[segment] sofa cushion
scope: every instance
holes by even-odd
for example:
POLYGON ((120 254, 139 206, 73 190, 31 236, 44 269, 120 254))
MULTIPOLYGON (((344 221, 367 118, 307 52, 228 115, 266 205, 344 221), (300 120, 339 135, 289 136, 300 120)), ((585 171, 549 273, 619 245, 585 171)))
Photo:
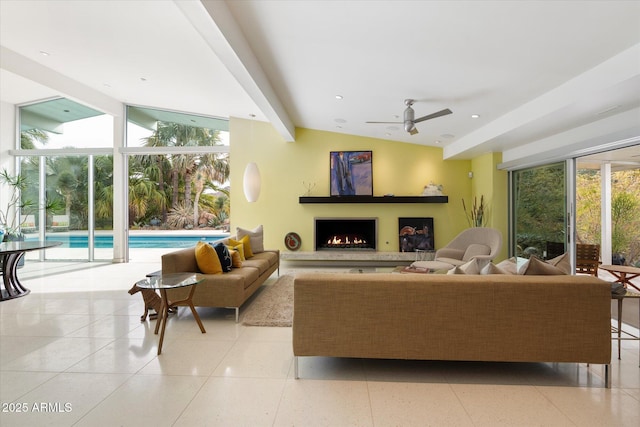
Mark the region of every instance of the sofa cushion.
POLYGON ((231 256, 232 263, 232 267, 235 268, 241 268, 243 264, 242 265, 242 260, 240 257, 240 252, 234 249, 228 249, 231 256))
POLYGON ((513 257, 502 261, 495 266, 497 267, 509 274, 515 275, 518 271, 517 266, 516 259, 517 258, 513 257))
POLYGON ((222 267, 215 249, 209 244, 201 241, 196 243, 195 256, 198 267, 201 272, 207 274, 222 274, 222 267))
POLYGON ((219 259, 221 266, 223 274, 224 273, 230 272, 232 268, 232 262, 231 255, 229 251, 226 246, 222 243, 218 243, 213 246, 216 252, 219 259))
POLYGON ((570 275, 571 273, 571 268, 570 261, 568 252, 561 255, 552 259, 545 261, 549 264, 554 266, 559 269, 565 274, 570 275))
POLYGON ((235 246, 236 246, 240 244, 243 246, 244 254, 245 259, 248 259, 254 256, 251 245, 250 241, 250 237, 246 234, 245 236, 238 240, 232 239, 229 240, 230 245, 235 246))
POLYGON ((534 256, 531 257, 522 267, 517 274, 528 275, 564 275, 564 272, 558 268, 541 260, 534 256))
POLYGON ((488 255, 491 253, 491 249, 489 246, 482 244, 470 244, 467 248, 463 256, 462 260, 467 261, 471 259, 476 256, 483 255, 488 255))
POLYGON ((264 251, 263 236, 263 227, 264 226, 260 225, 252 230, 250 230, 239 227, 236 228, 237 234, 237 238, 241 240, 245 236, 249 236, 251 247, 252 252, 255 254, 260 253, 264 251))
POLYGON ((257 281, 259 277, 259 271, 255 268, 237 268, 226 274, 208 275, 204 275, 204 281, 197 285, 196 294, 200 293, 202 295, 208 287, 216 287, 218 292, 229 292, 234 293, 238 288, 244 290, 248 288, 257 281))
POLYGON ((254 257, 243 262, 243 267, 250 267, 254 268, 258 270, 260 275, 264 274, 268 270, 270 266, 269 260, 264 258, 258 258, 254 256, 254 257))

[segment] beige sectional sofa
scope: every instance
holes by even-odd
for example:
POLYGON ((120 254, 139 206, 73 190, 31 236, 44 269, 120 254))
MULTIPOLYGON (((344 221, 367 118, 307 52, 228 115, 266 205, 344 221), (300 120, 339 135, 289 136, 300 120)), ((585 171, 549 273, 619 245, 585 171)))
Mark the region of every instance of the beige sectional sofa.
MULTIPOLYGON (((205 274, 205 280, 197 285, 193 298, 193 305, 203 307, 222 307, 235 309, 235 321, 239 321, 239 309, 242 305, 275 271, 279 271, 279 250, 265 250, 242 262, 242 267, 232 269, 229 273, 215 274, 205 274)), ((195 246, 166 254, 162 256, 162 274, 181 272, 200 272, 195 258, 195 246)), ((169 300, 177 300, 186 298, 189 291, 188 287, 168 291, 169 300)), ((228 242, 227 238, 221 242, 228 242)))
POLYGON ((305 356, 431 360, 530 362, 579 362, 605 365, 605 384, 609 386, 609 367, 611 355, 610 284, 591 276, 538 276, 364 273, 300 274, 294 280, 293 347, 296 375, 298 379, 298 357, 305 356))

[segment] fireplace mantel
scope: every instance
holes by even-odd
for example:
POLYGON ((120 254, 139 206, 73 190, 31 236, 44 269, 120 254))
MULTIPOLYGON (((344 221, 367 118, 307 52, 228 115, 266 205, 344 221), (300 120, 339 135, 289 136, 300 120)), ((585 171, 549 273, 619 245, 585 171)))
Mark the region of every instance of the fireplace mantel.
POLYGON ((351 203, 367 203, 371 204, 376 203, 403 203, 407 204, 412 203, 448 203, 448 196, 323 196, 319 197, 309 196, 302 196, 298 198, 300 204, 328 204, 351 203))

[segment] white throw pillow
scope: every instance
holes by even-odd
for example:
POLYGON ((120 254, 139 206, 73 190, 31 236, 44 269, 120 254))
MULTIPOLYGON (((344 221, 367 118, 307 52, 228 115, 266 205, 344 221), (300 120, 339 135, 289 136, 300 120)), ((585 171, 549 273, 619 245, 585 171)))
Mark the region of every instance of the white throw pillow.
POLYGON ((244 229, 240 227, 236 227, 237 235, 237 239, 240 240, 246 235, 248 235, 250 243, 251 249, 254 254, 264 252, 263 233, 263 225, 260 225, 252 230, 244 229))
POLYGON ((500 275, 511 274, 506 271, 500 268, 494 264, 489 262, 486 266, 481 269, 480 274, 483 275, 502 274, 500 275))
POLYGON ((466 263, 455 267, 455 268, 451 270, 446 274, 460 274, 475 275, 480 274, 480 269, 476 260, 472 259, 466 263), (456 270, 453 273, 452 270, 456 270))

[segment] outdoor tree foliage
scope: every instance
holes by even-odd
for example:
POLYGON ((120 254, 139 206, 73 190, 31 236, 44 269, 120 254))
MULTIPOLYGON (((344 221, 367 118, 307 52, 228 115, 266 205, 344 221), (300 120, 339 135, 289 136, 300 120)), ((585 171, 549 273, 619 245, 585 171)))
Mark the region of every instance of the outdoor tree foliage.
POLYGON ((565 231, 564 164, 557 164, 544 167, 534 168, 517 172, 515 184, 515 204, 517 251, 518 256, 528 257, 532 255, 542 256, 546 246, 546 242, 565 242, 565 231))
MULTIPOLYGON (((130 227, 134 228, 152 225, 167 228, 191 228, 201 226, 221 226, 229 216, 228 191, 220 191, 220 187, 227 181, 230 173, 227 153, 191 153, 129 156, 128 214, 130 227)), ((87 156, 47 156, 46 161, 46 199, 56 201, 57 209, 48 210, 47 225, 51 220, 51 215, 64 214, 69 215, 70 229, 86 229, 88 225, 88 169, 89 165, 87 156)), ((147 146, 160 147, 197 146, 211 146, 220 144, 218 131, 172 123, 158 122, 157 129, 145 142, 147 146)), ((94 210, 96 229, 113 229, 113 156, 94 156, 94 189, 95 193, 94 210)), ((40 157, 28 157, 23 160, 20 174, 33 183, 39 183, 39 171, 40 157)), ((33 148, 37 142, 43 145, 47 143, 47 133, 37 130, 29 130, 21 133, 21 147, 33 148)), ((38 185, 31 185, 21 191, 22 200, 39 200, 38 185)))
MULTIPOLYGON (((612 253, 624 255, 628 264, 635 265, 640 262, 640 170, 617 171, 612 173, 611 187, 612 197, 611 202, 612 236, 612 253)), ((601 238, 601 187, 599 170, 579 170, 577 178, 577 223, 578 241, 582 243, 600 244, 601 238)))

